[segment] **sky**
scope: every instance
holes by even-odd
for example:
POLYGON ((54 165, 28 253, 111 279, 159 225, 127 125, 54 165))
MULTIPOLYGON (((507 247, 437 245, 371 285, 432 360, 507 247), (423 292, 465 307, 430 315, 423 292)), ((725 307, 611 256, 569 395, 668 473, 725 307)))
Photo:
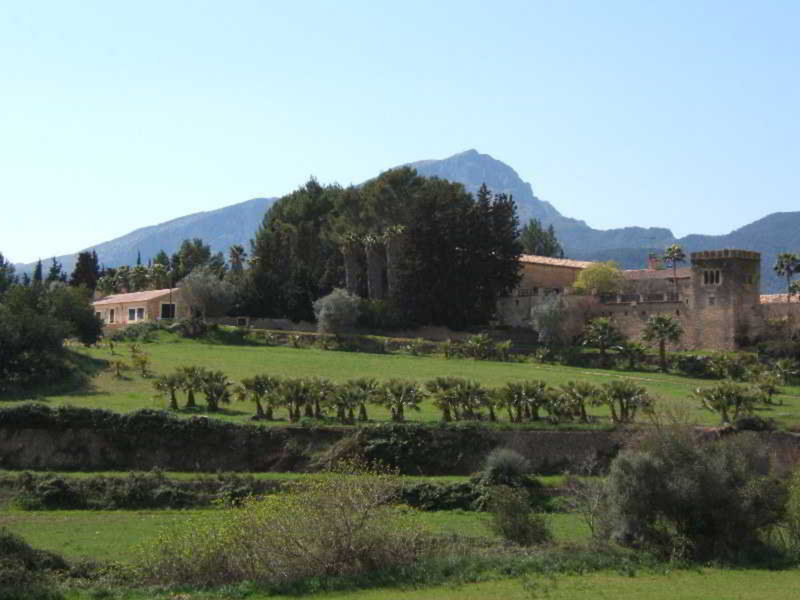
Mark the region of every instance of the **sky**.
POLYGON ((561 213, 602 229, 632 225, 670 227, 676 235, 725 233, 773 212, 800 210, 800 2, 615 1, 388 1, 308 0, 304 2, 167 0, 127 2, 0 0, 0 251, 11 262, 27 262, 73 252, 158 222, 251 199, 284 195, 314 176, 323 183, 356 184, 398 164, 429 158, 444 158, 472 147, 510 165, 561 213))

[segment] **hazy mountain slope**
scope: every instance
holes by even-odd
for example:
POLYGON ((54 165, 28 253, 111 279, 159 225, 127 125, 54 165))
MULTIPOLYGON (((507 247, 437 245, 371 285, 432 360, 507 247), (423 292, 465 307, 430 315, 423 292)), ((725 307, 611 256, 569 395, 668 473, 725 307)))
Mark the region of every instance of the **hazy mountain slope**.
POLYGON ((624 247, 664 246, 674 243, 674 236, 668 229, 631 227, 603 231, 592 229, 583 221, 563 216, 551 204, 536 197, 530 184, 522 180, 510 166, 486 154, 482 154, 473 149, 442 160, 428 160, 410 163, 422 175, 439 177, 463 183, 468 191, 474 193, 484 181, 493 192, 511 194, 517 204, 521 223, 525 223, 531 218, 537 218, 546 225, 553 224, 564 247, 571 254, 624 247))
MULTIPOLYGON (((232 244, 243 244, 249 251, 249 241, 261 223, 266 210, 274 202, 274 198, 257 198, 212 211, 196 213, 155 225, 138 229, 124 236, 99 244, 86 249, 96 251, 100 262, 105 266, 114 267, 125 264, 134 265, 139 251, 144 263, 163 249, 170 254, 176 251, 184 239, 199 237, 211 246, 213 252, 221 251, 226 254, 232 244)), ((77 253, 57 257, 67 273, 72 273, 73 267, 77 253)), ((18 265, 18 272, 31 272, 34 264, 18 265)), ((42 257, 45 273, 51 257, 42 257)))

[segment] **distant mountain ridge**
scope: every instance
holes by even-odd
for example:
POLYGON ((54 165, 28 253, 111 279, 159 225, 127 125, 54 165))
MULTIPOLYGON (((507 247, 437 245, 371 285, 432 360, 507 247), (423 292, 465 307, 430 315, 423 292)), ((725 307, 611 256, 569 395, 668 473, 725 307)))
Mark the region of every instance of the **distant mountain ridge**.
MULTIPOLYGON (((518 205, 521 224, 535 217, 546 226, 552 224, 569 257, 586 260, 616 260, 624 268, 643 268, 650 252, 661 252, 669 245, 678 243, 688 252, 721 248, 740 248, 758 251, 762 254, 761 290, 766 293, 784 291, 785 283, 774 274, 772 268, 778 253, 800 250, 800 212, 774 213, 724 235, 715 236, 696 234, 677 239, 668 228, 627 227, 605 230, 593 229, 583 221, 562 215, 552 204, 537 198, 530 183, 524 181, 512 167, 490 156, 471 149, 441 160, 424 160, 410 163, 421 175, 438 177, 462 183, 470 193, 475 193, 484 181, 493 192, 511 194, 518 205)), ((200 237, 215 251, 226 252, 232 244, 241 244, 249 249, 249 242, 262 222, 264 214, 276 198, 256 198, 213 211, 196 213, 153 226, 139 229, 121 237, 87 248, 96 250, 101 263, 110 267, 135 263, 139 251, 144 262, 162 249, 169 253, 176 251, 183 239, 200 237)), ((68 273, 73 270, 76 253, 57 257, 68 273)), ((19 272, 31 272, 33 265, 17 265, 19 272)))
MULTIPOLYGON (((265 212, 276 198, 255 198, 250 200, 211 211, 195 213, 159 224, 138 229, 121 237, 86 248, 97 252, 99 262, 106 267, 135 264, 139 253, 145 263, 162 249, 169 254, 176 252, 184 239, 200 238, 211 247, 213 252, 221 251, 226 254, 231 245, 242 244, 249 250, 249 240, 260 226, 265 212)), ((65 272, 71 273, 78 253, 55 257, 62 264, 65 272)), ((31 272, 35 263, 16 265, 18 272, 31 272)), ((51 257, 42 257, 45 273, 51 257)))
POLYGON ((782 252, 800 251, 800 212, 773 213, 724 235, 692 234, 679 239, 667 228, 628 227, 605 230, 593 229, 583 221, 564 216, 549 203, 536 197, 530 184, 522 180, 512 168, 488 155, 480 153, 473 149, 442 160, 427 160, 410 163, 420 174, 439 177, 463 183, 467 190, 474 193, 484 181, 493 192, 512 194, 517 204, 522 225, 530 218, 537 218, 546 226, 552 224, 569 257, 585 260, 615 260, 624 268, 643 268, 647 263, 648 254, 652 252, 660 253, 671 244, 680 244, 687 253, 709 249, 738 248, 758 251, 762 254, 761 277, 761 288, 764 293, 785 291, 785 281, 774 274, 773 268, 777 255, 782 252))

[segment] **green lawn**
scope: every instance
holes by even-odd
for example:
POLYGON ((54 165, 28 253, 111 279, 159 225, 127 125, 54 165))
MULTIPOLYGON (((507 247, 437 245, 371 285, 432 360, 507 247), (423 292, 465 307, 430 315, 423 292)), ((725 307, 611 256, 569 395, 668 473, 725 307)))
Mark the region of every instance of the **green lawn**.
MULTIPOLYGON (((536 575, 521 579, 506 579, 473 584, 406 589, 386 588, 349 592, 313 595, 320 600, 389 600, 401 597, 408 600, 488 600, 497 598, 526 600, 540 598, 562 599, 659 600, 795 600, 800 589, 800 569, 770 571, 754 569, 738 570, 704 568, 696 570, 677 570, 665 575, 606 572, 575 576, 559 575, 553 578, 536 575)), ((0 525, 24 536, 32 545, 62 553, 69 559, 88 558, 129 561, 136 546, 156 536, 161 529, 198 514, 214 518, 225 518, 225 510, 199 511, 58 511, 37 513, 0 512, 0 525)), ((486 514, 452 511, 447 512, 417 513, 417 518, 435 531, 475 537, 492 537, 486 514)), ((558 542, 583 542, 587 536, 586 528, 575 515, 558 514, 547 516, 558 542)), ((150 592, 131 592, 119 596, 139 599, 153 597, 192 600, 219 599, 229 597, 219 592, 158 595, 150 592)), ((96 597, 89 593, 76 591, 68 596, 77 600, 96 597)), ((251 600, 266 600, 266 596, 256 594, 246 596, 251 600)))
MULTIPOLYGON (((225 518, 227 509, 196 509, 192 510, 106 511, 42 511, 28 512, 13 510, 0 511, 0 525, 24 537, 32 546, 57 552, 70 559, 90 558, 102 560, 130 560, 139 544, 153 538, 163 529, 194 516, 202 515, 208 518, 225 518)), ((492 538, 496 536, 489 528, 489 516, 485 513, 462 511, 442 511, 432 512, 414 511, 414 518, 434 532, 467 536, 492 538)), ((546 515, 557 541, 568 542, 586 541, 588 529, 576 515, 558 513, 546 515)))
MULTIPOLYGON (((524 581, 518 578, 457 586, 445 586, 413 590, 407 589, 381 589, 344 593, 323 594, 312 596, 320 600, 450 600, 533 600, 541 598, 556 600, 795 600, 800 593, 800 570, 773 571, 761 570, 736 570, 705 568, 697 571, 687 570, 675 571, 667 575, 638 574, 632 577, 615 573, 597 573, 580 576, 559 576, 554 579, 543 577, 531 577, 524 581)), ((257 596, 251 596, 252 600, 262 600, 257 596)))
MULTIPOLYGON (((280 346, 239 345, 231 346, 184 339, 161 332, 157 342, 140 344, 152 360, 152 371, 157 374, 172 372, 177 366, 196 365, 223 370, 231 379, 236 380, 261 373, 293 377, 326 377, 339 382, 358 377, 368 376, 383 380, 395 377, 423 381, 439 376, 455 376, 475 379, 489 387, 503 386, 506 382, 540 379, 554 385, 576 380, 602 383, 619 377, 637 381, 664 402, 684 407, 688 417, 700 424, 717 424, 717 416, 703 409, 689 396, 694 388, 715 382, 673 375, 590 369, 533 363, 508 363, 462 359, 446 359, 440 356, 413 356, 401 354, 374 354, 320 350, 315 348, 302 349, 280 346)), ((133 370, 127 371, 123 379, 116 379, 109 367, 93 378, 89 388, 72 393, 34 398, 54 405, 67 404, 125 412, 143 408, 166 408, 165 400, 153 396, 152 379, 142 377, 133 370)), ((800 387, 786 387, 781 399, 785 404, 762 410, 761 414, 774 418, 784 425, 800 423, 800 387)), ((79 350, 94 358, 105 360, 121 358, 130 363, 129 344, 118 343, 113 358, 107 347, 79 350)), ((233 403, 215 416, 234 421, 248 421, 253 409, 250 405, 233 403)), ((407 414, 408 421, 437 422, 441 416, 431 402, 424 402, 420 412, 407 414)), ((384 421, 388 416, 384 409, 370 406, 370 418, 384 421)), ((604 422, 608 414, 603 408, 596 408, 591 411, 604 422)), ((285 418, 283 411, 279 411, 278 418, 285 418)))

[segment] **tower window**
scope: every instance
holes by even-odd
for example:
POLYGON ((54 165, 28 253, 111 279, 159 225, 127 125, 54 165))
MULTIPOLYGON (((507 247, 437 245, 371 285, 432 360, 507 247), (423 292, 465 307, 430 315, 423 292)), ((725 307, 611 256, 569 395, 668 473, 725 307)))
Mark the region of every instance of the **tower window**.
POLYGON ((703 270, 703 285, 719 285, 721 281, 721 275, 720 270, 703 270))

